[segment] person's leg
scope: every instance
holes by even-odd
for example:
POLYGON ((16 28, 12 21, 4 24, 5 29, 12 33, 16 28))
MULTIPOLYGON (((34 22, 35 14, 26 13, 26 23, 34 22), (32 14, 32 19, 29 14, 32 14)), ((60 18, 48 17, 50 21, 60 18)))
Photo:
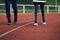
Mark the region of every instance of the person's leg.
POLYGON ((17 1, 15 0, 11 0, 13 9, 14 11, 14 23, 18 22, 17 21, 17 1))
POLYGON ((40 5, 42 16, 42 22, 46 24, 45 20, 45 16, 44 7, 45 3, 41 3, 40 5))
POLYGON ((37 22, 37 16, 38 8, 38 4, 36 3, 34 3, 34 22, 35 24, 33 25, 38 25, 37 22))
POLYGON ((11 23, 10 16, 10 0, 5 0, 5 1, 6 13, 8 21, 8 24, 11 23))

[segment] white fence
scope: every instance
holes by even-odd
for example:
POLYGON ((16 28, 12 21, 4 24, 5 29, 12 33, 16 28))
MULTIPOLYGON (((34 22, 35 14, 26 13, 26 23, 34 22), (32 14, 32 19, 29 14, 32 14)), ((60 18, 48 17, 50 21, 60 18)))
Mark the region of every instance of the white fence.
MULTIPOLYGON (((45 8, 47 9, 45 9, 48 14, 50 11, 55 11, 59 13, 60 13, 60 6, 52 5, 45 5, 45 8), (50 10, 53 9, 49 7, 53 7, 54 9, 55 10, 50 10)), ((35 6, 33 5, 24 5, 18 4, 16 5, 20 7, 21 5, 22 7, 23 14, 24 13, 26 13, 26 8, 27 6, 30 7, 30 6, 33 7, 35 6)), ((0 6, 4 6, 6 4, 0 4, 0 6)), ((4 10, 0 10, 1 11, 6 11, 4 10)), ((11 10, 12 12, 12 7, 11 10)), ((17 10, 20 11, 22 10, 17 10)), ((31 11, 31 10, 30 9, 30 11, 31 11)))

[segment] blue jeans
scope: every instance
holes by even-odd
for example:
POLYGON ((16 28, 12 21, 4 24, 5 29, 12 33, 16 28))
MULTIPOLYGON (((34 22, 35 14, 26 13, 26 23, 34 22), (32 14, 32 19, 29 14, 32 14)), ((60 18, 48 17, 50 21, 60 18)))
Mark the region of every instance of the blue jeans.
POLYGON ((17 20, 17 4, 16 0, 5 0, 5 1, 6 13, 8 21, 9 22, 11 22, 10 15, 10 2, 12 5, 12 7, 14 11, 14 22, 18 21, 17 20))
POLYGON ((35 2, 33 2, 34 6, 34 22, 37 23, 37 17, 38 9, 38 5, 40 5, 40 7, 42 15, 42 21, 45 22, 45 18, 44 11, 44 7, 45 3, 35 2))

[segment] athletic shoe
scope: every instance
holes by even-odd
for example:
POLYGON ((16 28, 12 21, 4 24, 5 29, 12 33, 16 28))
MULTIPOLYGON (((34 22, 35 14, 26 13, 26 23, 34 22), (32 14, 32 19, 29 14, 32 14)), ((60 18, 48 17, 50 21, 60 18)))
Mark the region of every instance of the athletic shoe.
POLYGON ((9 25, 12 23, 8 22, 8 26, 9 25))
POLYGON ((17 24, 17 20, 15 18, 14 23, 15 24, 17 24))
POLYGON ((42 24, 46 24, 46 22, 42 22, 42 24))
POLYGON ((39 25, 37 24, 39 23, 34 23, 35 26, 39 25))
POLYGON ((14 22, 14 24, 17 24, 17 22, 14 22))
POLYGON ((17 24, 15 21, 14 24, 17 24))

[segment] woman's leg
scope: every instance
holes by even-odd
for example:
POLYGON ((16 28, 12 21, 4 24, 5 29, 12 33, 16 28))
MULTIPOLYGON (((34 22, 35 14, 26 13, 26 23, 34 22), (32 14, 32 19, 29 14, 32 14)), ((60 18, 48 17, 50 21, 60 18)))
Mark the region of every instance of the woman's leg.
POLYGON ((45 3, 41 3, 40 5, 42 16, 42 22, 45 23, 45 16, 44 7, 45 3))
POLYGON ((34 3, 34 23, 37 23, 37 16, 38 8, 38 4, 36 3, 34 3))

